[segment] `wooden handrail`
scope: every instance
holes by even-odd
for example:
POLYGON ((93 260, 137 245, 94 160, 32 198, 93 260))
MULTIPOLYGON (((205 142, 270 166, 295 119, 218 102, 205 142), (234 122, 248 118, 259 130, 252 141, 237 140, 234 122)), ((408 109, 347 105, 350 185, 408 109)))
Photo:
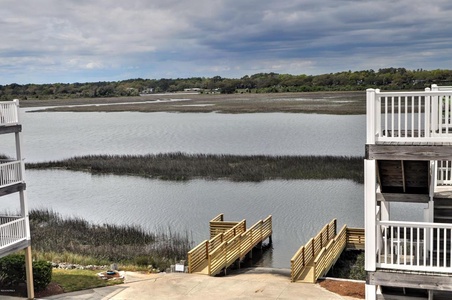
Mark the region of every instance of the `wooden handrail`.
POLYGON ((347 228, 345 224, 336 237, 329 241, 326 247, 325 246, 316 258, 315 257, 314 264, 314 270, 313 274, 312 283, 315 283, 319 277, 323 276, 327 272, 328 272, 331 267, 337 260, 341 254, 345 247, 347 243, 347 228))
POLYGON ((315 237, 310 239, 306 244, 299 249, 291 259, 291 282, 297 281, 304 268, 308 266, 308 265, 320 252, 326 246, 328 242, 336 236, 336 231, 337 221, 338 220, 334 219, 324 226, 315 237))
POLYGON ((224 242, 210 253, 209 252, 208 267, 208 274, 212 276, 218 274, 223 269, 228 267, 238 259, 243 259, 243 257, 253 249, 256 245, 264 240, 272 234, 272 224, 271 226, 272 219, 271 215, 264 220, 257 221, 252 227, 245 231, 224 242))

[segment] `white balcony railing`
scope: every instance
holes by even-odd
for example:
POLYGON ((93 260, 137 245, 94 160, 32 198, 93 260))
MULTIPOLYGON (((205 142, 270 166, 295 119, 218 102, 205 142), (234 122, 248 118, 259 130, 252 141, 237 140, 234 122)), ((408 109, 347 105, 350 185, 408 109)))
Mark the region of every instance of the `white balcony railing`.
POLYGON ((413 92, 381 92, 379 89, 367 89, 367 144, 374 144, 380 142, 438 142, 451 141, 452 137, 452 89, 441 89, 435 86, 431 91, 428 87, 425 91, 413 92))
POLYGON ((18 111, 19 103, 18 99, 13 101, 4 102, 0 102, 0 126, 9 125, 14 125, 19 123, 18 116, 18 111))
POLYGON ((23 177, 21 171, 21 166, 20 161, 14 161, 3 163, 0 160, 0 188, 19 183, 23 181, 23 177))
POLYGON ((438 223, 408 222, 392 221, 377 221, 377 231, 379 242, 379 246, 377 250, 377 262, 376 267, 384 269, 397 269, 401 270, 433 272, 452 273, 452 267, 451 263, 452 259, 451 239, 452 233, 452 224, 438 223))
POLYGON ((19 217, 0 217, 1 224, 0 227, 0 250, 13 244, 28 239, 27 234, 25 218, 19 217))
POLYGON ((437 161, 436 184, 438 186, 451 186, 452 184, 452 161, 437 161))

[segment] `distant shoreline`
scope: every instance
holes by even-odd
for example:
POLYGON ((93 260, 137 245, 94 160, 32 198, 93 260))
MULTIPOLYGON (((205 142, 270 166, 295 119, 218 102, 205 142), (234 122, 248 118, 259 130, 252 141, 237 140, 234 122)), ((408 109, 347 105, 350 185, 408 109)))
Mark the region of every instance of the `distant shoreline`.
POLYGON ((366 105, 365 96, 365 91, 359 92, 321 92, 279 93, 209 94, 178 93, 158 94, 151 94, 143 96, 102 98, 56 99, 46 100, 20 100, 21 107, 28 108, 32 112, 54 111, 63 112, 121 112, 125 111, 150 112, 206 113, 211 112, 236 114, 241 113, 270 113, 274 112, 299 113, 336 114, 340 115, 349 114, 353 115, 364 114, 366 105), (30 108, 44 108, 35 110, 30 108))

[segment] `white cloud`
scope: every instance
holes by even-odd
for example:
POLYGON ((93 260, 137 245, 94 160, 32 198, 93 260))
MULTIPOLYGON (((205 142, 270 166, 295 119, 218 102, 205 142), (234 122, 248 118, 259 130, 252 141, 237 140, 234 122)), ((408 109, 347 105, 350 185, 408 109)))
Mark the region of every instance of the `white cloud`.
POLYGON ((448 0, 401 0, 396 2, 388 0, 289 0, 285 1, 255 0, 193 0, 189 1, 163 0, 134 0, 124 1, 114 0, 20 1, 4 0, 0 9, 1 21, 0 42, 0 85, 15 82, 54 82, 63 79, 70 82, 93 80, 118 80, 133 77, 173 77, 206 76, 240 77, 247 74, 270 71, 282 73, 313 74, 384 67, 388 66, 431 69, 438 68, 451 68, 452 23, 449 21, 452 7, 448 0))

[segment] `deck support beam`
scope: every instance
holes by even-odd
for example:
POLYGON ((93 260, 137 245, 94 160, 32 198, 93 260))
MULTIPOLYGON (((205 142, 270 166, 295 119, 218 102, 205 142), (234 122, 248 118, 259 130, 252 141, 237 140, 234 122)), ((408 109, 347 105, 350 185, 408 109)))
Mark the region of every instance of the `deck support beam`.
POLYGON ((419 289, 435 290, 446 291, 452 291, 452 277, 448 276, 441 275, 423 274, 411 274, 400 272, 393 272, 378 271, 374 272, 368 272, 368 277, 365 284, 378 285, 392 287, 401 287, 419 289))
POLYGON ((365 152, 365 158, 372 160, 421 160, 425 161, 436 160, 452 160, 452 145, 403 145, 393 144, 389 145, 385 144, 374 144, 370 145, 366 145, 365 152))

